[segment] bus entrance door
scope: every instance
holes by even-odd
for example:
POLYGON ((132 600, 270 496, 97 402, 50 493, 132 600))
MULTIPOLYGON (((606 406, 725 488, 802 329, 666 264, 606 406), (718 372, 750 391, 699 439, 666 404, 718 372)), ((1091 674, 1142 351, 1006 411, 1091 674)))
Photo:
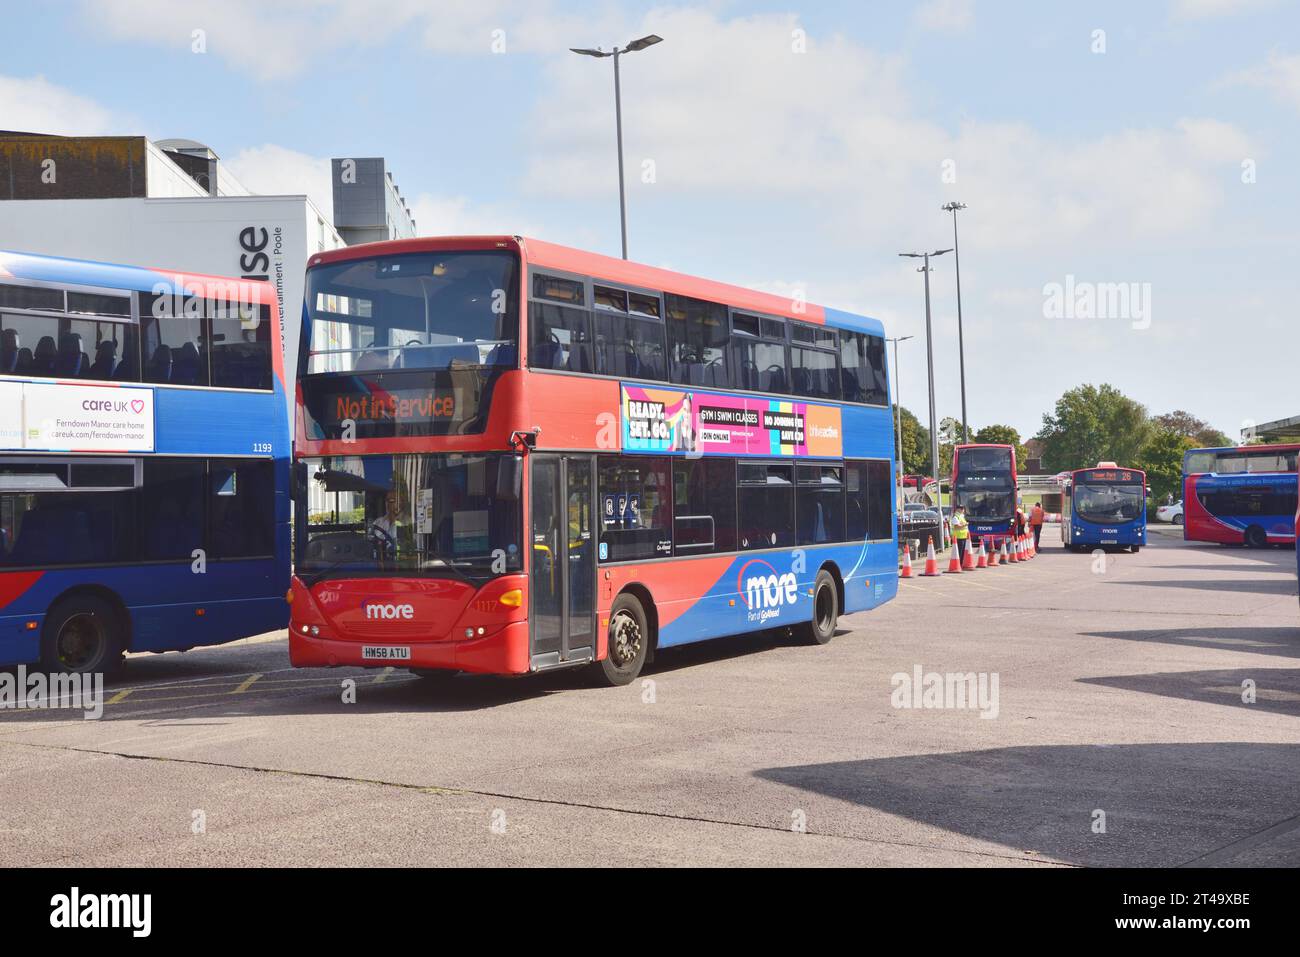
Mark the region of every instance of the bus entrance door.
POLYGON ((536 453, 531 455, 531 535, 532 545, 530 581, 531 667, 536 671, 595 659, 595 534, 592 496, 594 456, 536 453))

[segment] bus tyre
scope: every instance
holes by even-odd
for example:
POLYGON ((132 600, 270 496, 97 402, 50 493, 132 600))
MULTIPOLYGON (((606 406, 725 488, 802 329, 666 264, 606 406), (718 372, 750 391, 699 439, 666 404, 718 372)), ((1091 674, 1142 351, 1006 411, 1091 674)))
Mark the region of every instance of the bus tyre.
POLYGON ((608 644, 605 658, 596 664, 596 674, 602 683, 614 686, 627 685, 638 676, 646 660, 650 638, 650 634, 644 609, 637 598, 628 594, 621 594, 614 602, 610 611, 608 630, 608 644))
POLYGON ((1132 545, 1131 548, 1132 553, 1137 554, 1140 550, 1140 545, 1132 545))
POLYGON ((49 673, 88 674, 97 672, 111 673, 121 665, 123 643, 118 615, 108 602, 92 595, 79 595, 60 601, 47 615, 42 633, 40 662, 42 669, 49 673))
POLYGON ((833 577, 826 569, 820 569, 816 577, 812 592, 812 618, 809 622, 796 626, 795 631, 796 637, 806 644, 824 645, 830 641, 834 634, 838 618, 838 594, 833 577))
POLYGON ((1262 548, 1266 547, 1268 543, 1267 536, 1263 528, 1257 525, 1251 525, 1244 531, 1244 544, 1250 548, 1262 548))

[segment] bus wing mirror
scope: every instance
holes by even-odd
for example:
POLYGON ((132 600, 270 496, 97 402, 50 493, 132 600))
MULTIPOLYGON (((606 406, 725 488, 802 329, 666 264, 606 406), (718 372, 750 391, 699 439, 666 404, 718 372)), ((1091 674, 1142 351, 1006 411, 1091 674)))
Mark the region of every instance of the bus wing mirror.
POLYGON ((504 455, 498 462, 496 497, 503 500, 516 501, 521 497, 523 470, 523 457, 518 455, 504 455))

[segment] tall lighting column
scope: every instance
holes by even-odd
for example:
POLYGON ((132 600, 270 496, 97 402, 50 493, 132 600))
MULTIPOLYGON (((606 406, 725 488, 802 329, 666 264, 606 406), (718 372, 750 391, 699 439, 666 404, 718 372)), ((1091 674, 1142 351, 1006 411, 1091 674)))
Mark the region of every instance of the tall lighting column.
POLYGON ((930 270, 929 260, 952 251, 950 248, 928 252, 899 253, 901 257, 923 259, 923 265, 916 271, 923 272, 924 278, 927 352, 930 432, 931 437, 932 477, 936 490, 937 505, 940 515, 940 527, 941 547, 947 548, 947 538, 944 532, 942 517, 942 498, 939 474, 940 464, 938 430, 936 411, 930 284, 929 278, 930 270))

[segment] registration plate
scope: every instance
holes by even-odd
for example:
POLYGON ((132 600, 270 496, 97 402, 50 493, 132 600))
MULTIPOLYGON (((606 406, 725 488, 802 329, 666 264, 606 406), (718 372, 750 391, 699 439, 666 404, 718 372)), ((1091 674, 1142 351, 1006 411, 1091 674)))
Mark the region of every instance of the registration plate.
POLYGON ((411 660, 411 648, 404 646, 362 646, 362 660, 411 660))

